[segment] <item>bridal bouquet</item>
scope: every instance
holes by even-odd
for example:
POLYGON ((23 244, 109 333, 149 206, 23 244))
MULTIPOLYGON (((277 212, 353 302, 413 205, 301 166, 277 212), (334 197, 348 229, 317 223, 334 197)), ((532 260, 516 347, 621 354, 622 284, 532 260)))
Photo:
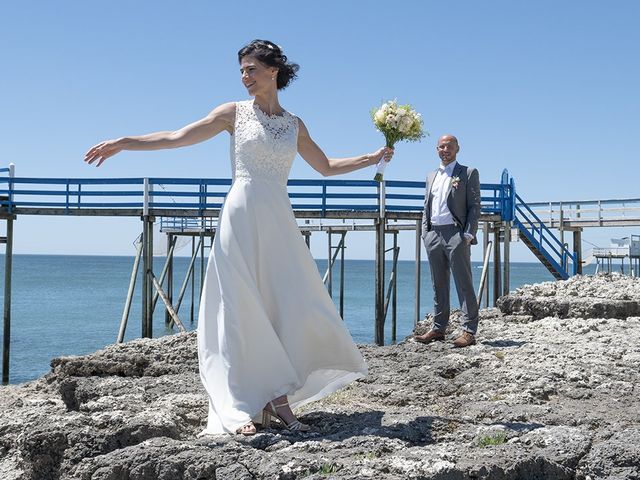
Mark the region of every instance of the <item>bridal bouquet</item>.
MULTIPOLYGON (((425 136, 421 114, 416 112, 410 105, 398 105, 396 100, 384 102, 380 108, 371 110, 371 114, 375 127, 384 134, 387 147, 393 148, 396 142, 401 141, 418 141, 425 136)), ((377 166, 376 174, 374 180, 381 182, 383 179, 383 173, 387 163, 384 159, 381 159, 377 166)))

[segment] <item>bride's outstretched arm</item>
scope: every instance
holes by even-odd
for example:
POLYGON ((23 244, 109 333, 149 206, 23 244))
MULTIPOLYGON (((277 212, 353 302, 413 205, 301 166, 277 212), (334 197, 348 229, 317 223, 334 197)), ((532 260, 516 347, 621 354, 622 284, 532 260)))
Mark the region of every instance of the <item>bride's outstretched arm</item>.
POLYGON ((108 158, 124 150, 152 150, 176 148, 195 144, 211 138, 225 130, 232 133, 235 115, 235 103, 226 103, 217 107, 205 117, 178 130, 157 132, 139 136, 133 136, 104 141, 90 148, 85 155, 84 161, 89 164, 95 163, 98 167, 108 158))
POLYGON ((300 118, 298 120, 299 124, 298 145, 298 151, 304 160, 312 166, 313 168, 324 176, 329 176, 347 173, 358 169, 377 164, 383 156, 387 162, 392 158, 394 151, 387 147, 383 147, 372 153, 362 155, 356 157, 333 159, 328 158, 316 143, 312 139, 306 127, 300 118))

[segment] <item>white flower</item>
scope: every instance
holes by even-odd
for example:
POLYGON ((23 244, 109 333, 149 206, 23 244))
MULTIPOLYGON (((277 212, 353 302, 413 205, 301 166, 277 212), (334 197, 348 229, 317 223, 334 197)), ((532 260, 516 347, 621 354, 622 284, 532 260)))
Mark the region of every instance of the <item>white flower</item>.
POLYGON ((402 133, 408 133, 412 127, 414 122, 414 120, 411 116, 404 115, 399 119, 398 130, 402 133))
POLYGON ((384 108, 380 108, 375 114, 374 117, 376 122, 380 123, 384 122, 386 116, 386 112, 382 109, 384 108))
POLYGON ((392 113, 390 113, 386 115, 385 124, 391 127, 396 128, 397 126, 397 122, 398 120, 396 115, 392 113))

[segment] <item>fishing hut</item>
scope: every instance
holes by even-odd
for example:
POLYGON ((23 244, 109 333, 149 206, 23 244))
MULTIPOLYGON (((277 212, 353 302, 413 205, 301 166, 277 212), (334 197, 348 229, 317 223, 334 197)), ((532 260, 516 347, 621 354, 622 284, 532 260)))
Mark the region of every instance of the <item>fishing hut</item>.
POLYGON ((597 262, 596 271, 604 270, 608 273, 612 272, 614 262, 619 261, 621 274, 625 274, 625 259, 628 259, 628 272, 631 276, 640 277, 640 235, 631 235, 630 237, 618 238, 612 238, 610 246, 605 248, 594 248, 592 253, 597 262))
MULTIPOLYGON (((12 165, 0 171, 0 219, 5 221, 7 234, 1 239, 5 246, 3 383, 8 383, 11 316, 11 290, 13 222, 19 215, 137 217, 141 222, 141 234, 137 243, 131 278, 117 340, 123 340, 136 288, 137 271, 142 268, 139 298, 142 306, 142 337, 152 337, 153 312, 159 298, 165 306, 167 323, 184 331, 180 309, 185 294, 199 295, 204 277, 206 245, 211 244, 216 233, 218 216, 232 179, 143 178, 81 179, 18 177, 12 165), (187 274, 183 280, 178 295, 174 297, 173 258, 176 239, 181 236, 191 237, 192 253, 187 274), (166 235, 167 255, 162 269, 154 267, 154 226, 160 222, 161 232, 166 235), (200 286, 195 285, 193 271, 200 267, 200 286)), ((288 183, 288 191, 301 233, 309 245, 312 234, 322 232, 327 238, 327 270, 324 277, 329 293, 334 294, 333 274, 337 258, 344 273, 344 252, 348 236, 360 231, 375 232, 375 243, 372 247, 375 264, 374 337, 377 344, 384 345, 386 314, 391 311, 392 341, 395 341, 397 264, 399 253, 398 234, 405 230, 413 232, 415 240, 415 287, 414 324, 421 318, 420 298, 421 266, 421 223, 424 200, 425 182, 417 181, 303 180, 291 179, 288 183), (392 272, 384 272, 388 263, 392 272)), ((478 296, 487 306, 490 300, 489 271, 493 281, 492 298, 494 304, 498 297, 509 292, 510 244, 515 233, 530 248, 556 278, 565 278, 579 271, 579 250, 572 250, 552 233, 549 226, 516 193, 514 181, 505 169, 499 183, 481 183, 481 228, 483 240, 483 266, 478 296)), ((344 303, 344 275, 340 275, 339 307, 342 314, 344 303)))

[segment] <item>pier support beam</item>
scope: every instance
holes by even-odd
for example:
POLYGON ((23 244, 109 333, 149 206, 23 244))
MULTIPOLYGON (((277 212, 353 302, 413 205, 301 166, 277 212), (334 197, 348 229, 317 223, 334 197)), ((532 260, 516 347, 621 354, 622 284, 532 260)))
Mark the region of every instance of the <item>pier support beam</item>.
MULTIPOLYGON (((191 324, 194 322, 195 304, 195 272, 193 264, 190 268, 191 274, 191 286, 190 290, 191 290, 190 319, 191 324)), ((191 248, 192 259, 197 257, 196 247, 195 242, 195 237, 196 236, 192 237, 191 248)))
POLYGON ((340 316, 344 321, 344 287, 345 283, 344 279, 345 265, 345 261, 344 254, 345 250, 346 232, 343 231, 341 234, 340 251, 340 316))
POLYGON ((573 250, 576 255, 577 267, 577 274, 583 274, 582 263, 583 256, 582 254, 581 235, 581 231, 582 230, 578 229, 573 231, 573 250))
POLYGON ((133 267, 123 313, 116 342, 121 344, 124 340, 131 306, 135 289, 141 256, 142 256, 143 244, 141 238, 140 241, 136 243, 136 254, 133 267))
POLYGON ((332 235, 331 226, 327 230, 328 251, 327 263, 328 261, 327 268, 328 275, 327 282, 327 289, 330 297, 333 298, 333 289, 332 280, 333 269, 332 271, 333 264, 332 259, 333 261, 332 242, 332 235))
POLYGON ((385 277, 384 265, 385 261, 385 218, 380 218, 376 220, 376 258, 375 269, 376 269, 375 278, 375 343, 380 346, 384 345, 384 319, 385 287, 384 283, 385 277))
POLYGON ((420 319, 421 313, 420 311, 421 307, 421 297, 420 299, 421 291, 421 255, 422 241, 421 237, 422 225, 422 220, 416 220, 416 228, 415 251, 415 305, 414 328, 420 319))
MULTIPOLYGON (((166 294, 168 301, 173 306, 173 255, 175 247, 175 241, 177 241, 177 237, 169 233, 167 236, 167 271, 166 275, 167 277, 166 294)), ((172 322, 173 318, 168 308, 165 308, 165 324, 169 326, 172 322)))
POLYGON ((375 301, 375 341, 377 345, 384 346, 385 300, 385 241, 386 219, 386 201, 385 184, 384 181, 378 183, 378 217, 375 221, 376 231, 376 263, 375 288, 376 292, 375 301))
POLYGON ((205 270, 205 252, 204 254, 205 247, 205 234, 204 236, 206 226, 205 217, 201 217, 201 223, 200 246, 200 285, 199 298, 201 298, 204 286, 205 270))
POLYGON ((497 304, 497 299, 499 298, 501 290, 501 270, 500 266, 501 262, 500 255, 500 225, 498 222, 494 222, 493 231, 494 236, 493 243, 494 256, 493 261, 494 272, 493 273, 493 306, 495 307, 497 304))
POLYGON ((151 279, 151 275, 153 270, 153 229, 154 219, 148 215, 143 216, 143 266, 142 289, 142 327, 141 336, 144 338, 152 338, 153 330, 153 287, 151 279))
MULTIPOLYGON (((487 258, 487 252, 490 244, 489 235, 490 234, 489 223, 485 221, 482 228, 483 234, 483 259, 487 258)), ((482 304, 482 298, 484 297, 485 304, 485 308, 489 308, 489 292, 488 281, 485 286, 481 291, 481 296, 478 300, 478 304, 481 308, 482 304)))
MULTIPOLYGON (((397 244, 398 231, 397 230, 393 232, 393 255, 392 278, 389 285, 389 289, 392 289, 391 293, 392 321, 392 337, 391 341, 395 343, 397 339, 397 266, 397 262, 399 254, 399 248, 397 244)), ((385 317, 386 315, 386 308, 385 310, 385 317)))
POLYGON ((503 284, 502 295, 508 295, 510 291, 510 253, 511 231, 511 222, 504 222, 504 240, 503 277, 503 284))
POLYGON ((11 309, 11 290, 12 268, 13 231, 13 217, 6 218, 6 238, 3 240, 6 242, 5 255, 4 290, 4 310, 3 349, 2 376, 2 384, 6 386, 9 382, 10 352, 11 309))

